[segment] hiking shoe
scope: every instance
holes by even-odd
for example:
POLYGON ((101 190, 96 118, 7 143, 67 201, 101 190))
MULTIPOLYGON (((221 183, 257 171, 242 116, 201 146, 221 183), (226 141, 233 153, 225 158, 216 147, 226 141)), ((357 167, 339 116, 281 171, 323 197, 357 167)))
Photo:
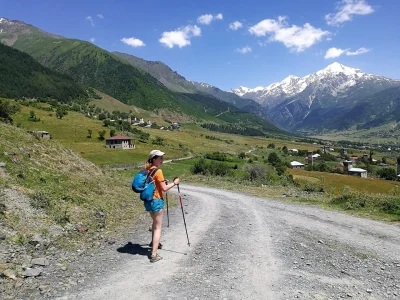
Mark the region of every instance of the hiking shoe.
MULTIPOLYGON (((160 243, 159 242, 158 249, 162 249, 162 244, 160 243)), ((152 249, 153 243, 152 241, 149 245, 150 249, 151 247, 152 249)))
POLYGON ((163 259, 162 257, 157 254, 155 256, 151 255, 150 258, 150 262, 153 263, 163 259))

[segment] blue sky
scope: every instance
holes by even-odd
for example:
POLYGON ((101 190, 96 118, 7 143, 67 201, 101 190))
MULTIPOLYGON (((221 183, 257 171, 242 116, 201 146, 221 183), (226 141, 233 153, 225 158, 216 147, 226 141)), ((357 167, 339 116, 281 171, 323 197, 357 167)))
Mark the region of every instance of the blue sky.
POLYGON ((201 1, 161 0, 132 1, 126 0, 79 0, 58 1, 50 0, 0 0, 0 17, 23 21, 55 34, 89 41, 106 50, 128 53, 145 59, 162 61, 187 79, 208 83, 225 90, 242 86, 250 87, 265 86, 283 79, 289 75, 303 76, 323 68, 334 61, 372 73, 400 80, 400 17, 400 1, 396 0, 301 0, 281 0, 277 1, 251 0, 238 2, 230 0, 205 0, 201 1))

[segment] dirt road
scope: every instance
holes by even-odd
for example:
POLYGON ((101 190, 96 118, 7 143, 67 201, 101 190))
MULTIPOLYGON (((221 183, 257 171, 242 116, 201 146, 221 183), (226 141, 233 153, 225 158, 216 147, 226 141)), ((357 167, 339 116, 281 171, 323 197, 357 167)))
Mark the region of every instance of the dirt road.
POLYGON ((180 209, 174 209, 170 214, 170 228, 164 227, 162 239, 165 248, 159 252, 165 259, 152 265, 147 259, 149 234, 145 229, 132 238, 122 251, 116 252, 120 259, 118 266, 106 276, 94 280, 73 294, 69 294, 61 299, 291 299, 400 299, 400 226, 386 224, 339 213, 326 211, 314 207, 258 198, 215 189, 181 185, 181 191, 184 196, 184 206, 191 247, 188 247, 180 209))

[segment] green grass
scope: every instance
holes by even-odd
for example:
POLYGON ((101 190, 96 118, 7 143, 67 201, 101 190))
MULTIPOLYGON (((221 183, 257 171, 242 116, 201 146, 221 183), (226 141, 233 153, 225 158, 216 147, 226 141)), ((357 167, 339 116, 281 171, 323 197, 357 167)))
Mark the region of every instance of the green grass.
MULTIPOLYGON (((0 189, 7 188, 13 189, 29 197, 31 210, 42 209, 47 213, 44 217, 34 212, 25 218, 24 212, 19 210, 9 211, 2 220, 5 225, 11 227, 16 233, 16 238, 22 241, 21 237, 46 232, 50 225, 66 226, 73 236, 76 224, 81 223, 93 233, 98 229, 105 228, 112 230, 133 222, 143 210, 140 201, 133 201, 133 195, 130 189, 130 178, 122 176, 117 172, 105 172, 61 145, 54 141, 40 140, 28 134, 22 129, 0 123, 0 161, 6 163, 6 171, 9 176, 0 178, 0 189), (105 216, 99 219, 100 214, 105 216)), ((0 196, 0 201, 8 201, 4 196, 0 196)), ((65 234, 64 238, 68 239, 72 236, 65 234)))
POLYGON ((329 193, 333 195, 338 195, 342 193, 344 187, 348 186, 351 190, 376 194, 387 194, 391 192, 395 187, 400 187, 400 182, 368 178, 362 178, 355 176, 351 176, 339 174, 320 172, 315 172, 296 169, 289 169, 290 173, 293 174, 295 181, 303 182, 308 181, 312 183, 319 183, 325 186, 329 193))

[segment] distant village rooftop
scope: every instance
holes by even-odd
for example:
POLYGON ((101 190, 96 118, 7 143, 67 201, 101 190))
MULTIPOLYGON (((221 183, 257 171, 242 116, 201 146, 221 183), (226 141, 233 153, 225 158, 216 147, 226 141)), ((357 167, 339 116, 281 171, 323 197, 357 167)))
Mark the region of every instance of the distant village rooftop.
POLYGON ((130 140, 134 139, 128 136, 116 135, 118 136, 114 136, 107 139, 108 140, 130 140))
POLYGON ((350 167, 349 172, 353 172, 360 173, 366 172, 367 171, 361 168, 351 168, 350 167))

